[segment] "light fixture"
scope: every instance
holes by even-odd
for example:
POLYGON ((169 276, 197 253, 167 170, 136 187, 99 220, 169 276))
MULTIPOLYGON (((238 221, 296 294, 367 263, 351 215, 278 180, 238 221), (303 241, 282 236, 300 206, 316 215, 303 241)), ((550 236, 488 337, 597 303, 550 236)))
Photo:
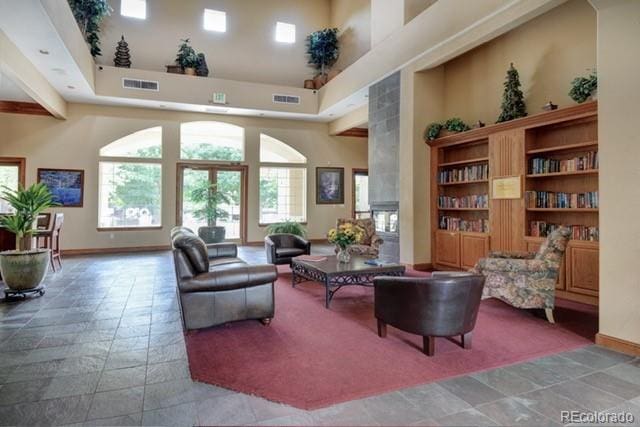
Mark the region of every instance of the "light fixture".
POLYGON ((39 49, 39 53, 43 54, 44 55, 48 55, 51 53, 48 50, 44 49, 39 49))
POLYGON ((73 90, 75 89, 75 86, 69 85, 68 84, 67 88, 73 90))
POLYGON ((52 68, 51 71, 52 71, 59 74, 64 75, 66 74, 66 71, 64 69, 60 68, 52 68))

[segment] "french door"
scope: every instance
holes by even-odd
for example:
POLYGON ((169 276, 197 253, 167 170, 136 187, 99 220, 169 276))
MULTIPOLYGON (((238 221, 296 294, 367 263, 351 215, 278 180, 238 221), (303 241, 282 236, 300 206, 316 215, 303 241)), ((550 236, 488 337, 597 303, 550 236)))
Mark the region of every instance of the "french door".
POLYGON ((177 191, 177 224, 190 228, 196 232, 199 227, 207 225, 207 221, 197 212, 203 207, 194 194, 198 189, 206 186, 213 185, 224 195, 228 202, 222 203, 217 207, 224 212, 217 220, 217 225, 225 228, 227 241, 242 243, 246 243, 246 200, 247 166, 232 166, 189 164, 178 164, 177 178, 178 182, 177 191))

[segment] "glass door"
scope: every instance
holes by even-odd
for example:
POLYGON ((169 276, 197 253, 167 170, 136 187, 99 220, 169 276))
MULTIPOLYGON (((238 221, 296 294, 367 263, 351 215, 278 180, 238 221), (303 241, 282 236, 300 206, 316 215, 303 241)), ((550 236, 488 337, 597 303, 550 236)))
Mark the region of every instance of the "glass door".
POLYGON ((353 215, 355 219, 361 219, 370 218, 371 216, 369 201, 368 180, 368 170, 353 170, 353 215))
POLYGON ((226 240, 243 243, 245 242, 245 217, 244 213, 245 197, 244 193, 246 174, 246 166, 219 166, 179 165, 179 190, 178 223, 190 228, 195 231, 200 227, 207 225, 206 202, 202 200, 203 189, 214 186, 220 194, 218 200, 216 225, 224 227, 226 240))

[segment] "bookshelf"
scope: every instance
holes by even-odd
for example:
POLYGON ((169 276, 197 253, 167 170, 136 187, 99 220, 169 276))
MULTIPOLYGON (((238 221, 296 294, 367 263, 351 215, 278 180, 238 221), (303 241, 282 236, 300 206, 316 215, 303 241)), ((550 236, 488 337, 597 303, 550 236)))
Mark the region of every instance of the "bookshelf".
POLYGON ((599 219, 598 178, 597 102, 588 102, 576 106, 532 115, 519 119, 444 137, 428 142, 431 147, 431 211, 433 262, 435 269, 469 269, 490 250, 507 251, 537 251, 549 232, 557 225, 572 225, 573 237, 569 243, 559 276, 556 295, 563 298, 594 305, 598 304, 599 219), (490 193, 493 178, 520 176, 522 184, 522 198, 508 200, 492 199, 490 193), (479 166, 487 167, 487 174, 466 179, 468 174, 453 171, 454 180, 443 179, 443 172, 479 166), (469 197, 487 194, 488 200, 479 205, 469 197))

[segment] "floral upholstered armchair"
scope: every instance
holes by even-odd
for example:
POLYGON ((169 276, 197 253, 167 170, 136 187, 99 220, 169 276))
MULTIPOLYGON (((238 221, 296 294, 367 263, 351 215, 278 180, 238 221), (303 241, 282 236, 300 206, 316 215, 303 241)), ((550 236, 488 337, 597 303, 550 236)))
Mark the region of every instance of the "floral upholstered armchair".
POLYGON ((379 249, 383 242, 382 238, 376 234, 374 223, 370 217, 366 219, 338 219, 337 223, 337 227, 344 224, 349 223, 353 224, 359 227, 364 231, 362 239, 356 244, 349 246, 348 250, 351 255, 356 255, 370 258, 374 258, 378 257, 379 249))
POLYGON ((553 314, 555 295, 555 289, 560 267, 571 233, 567 227, 560 227, 550 234, 537 253, 518 253, 490 252, 488 258, 480 259, 472 270, 474 273, 483 274, 486 278, 483 297, 494 297, 502 300, 515 307, 529 309, 533 308, 544 309, 549 323, 554 323, 553 314))

